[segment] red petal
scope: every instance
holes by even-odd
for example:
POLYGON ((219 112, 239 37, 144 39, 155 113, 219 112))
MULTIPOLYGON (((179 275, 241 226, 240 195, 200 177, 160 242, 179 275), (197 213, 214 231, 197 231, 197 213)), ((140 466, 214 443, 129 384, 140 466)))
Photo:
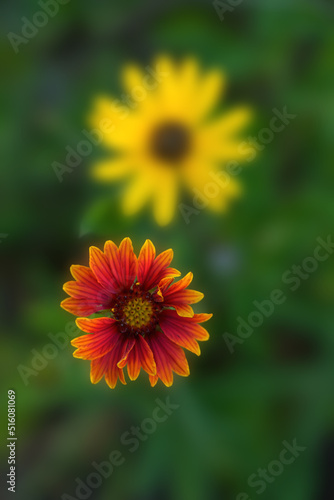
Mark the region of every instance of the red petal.
POLYGON ((200 349, 196 340, 207 340, 209 336, 208 332, 196 322, 196 317, 201 315, 195 315, 195 322, 193 318, 180 317, 175 311, 169 310, 165 310, 160 314, 159 324, 165 335, 172 341, 198 355, 200 354, 200 349))
POLYGON ((166 293, 167 290, 169 286, 173 283, 174 279, 174 277, 164 277, 159 283, 159 285, 158 285, 162 293, 166 293))
POLYGON ((99 249, 93 246, 90 249, 90 256, 89 263, 90 261, 90 266, 97 280, 109 293, 114 294, 119 290, 119 286, 118 282, 113 273, 110 266, 108 257, 99 249))
POLYGON ((174 268, 169 267, 163 272, 163 276, 166 277, 173 277, 171 278, 177 277, 181 275, 180 271, 174 268))
POLYGON ((192 282, 193 275, 190 271, 186 276, 175 283, 171 284, 166 280, 162 280, 159 285, 161 289, 164 299, 164 306, 174 307, 180 316, 191 317, 195 314, 189 304, 193 304, 198 302, 202 299, 204 295, 200 292, 193 290, 186 290, 185 288, 192 282))
POLYGON ((157 369, 157 375, 163 382, 167 386, 171 386, 173 382, 173 375, 172 371, 182 376, 189 376, 189 367, 184 352, 181 347, 170 341, 165 334, 157 330, 151 335, 147 339, 153 353, 157 369))
POLYGON ((155 258, 155 249, 153 244, 150 240, 146 240, 140 252, 138 260, 138 280, 145 290, 149 290, 157 286, 161 279, 167 276, 174 276, 180 273, 176 270, 168 267, 173 258, 173 251, 170 249, 163 252, 155 258))
POLYGON ((192 281, 193 277, 193 273, 189 272, 181 279, 175 283, 171 284, 167 279, 161 280, 163 281, 159 283, 159 286, 163 288, 165 294, 169 294, 173 291, 174 292, 185 289, 192 281))
POLYGON ((130 287, 133 283, 136 277, 137 273, 137 259, 135 255, 133 250, 133 246, 130 238, 125 238, 121 243, 119 249, 119 253, 121 265, 121 282, 124 287, 130 287))
POLYGON ((91 361, 90 378, 91 382, 94 384, 98 383, 101 380, 105 373, 109 358, 109 352, 108 354, 100 358, 95 359, 91 361))
POLYGON ((159 379, 158 375, 151 376, 150 374, 149 379, 152 387, 154 387, 155 386, 159 379))
POLYGON ((63 300, 60 305, 65 310, 76 316, 88 316, 98 311, 97 306, 90 305, 89 303, 80 299, 66 298, 68 299, 63 300))
POLYGON ((198 302, 203 299, 204 295, 204 294, 195 290, 184 290, 174 291, 173 286, 173 284, 168 291, 167 297, 166 299, 166 295, 164 295, 165 301, 177 303, 184 302, 191 304, 197 303, 198 302))
POLYGON ((71 341, 72 346, 79 348, 72 354, 75 358, 88 359, 92 360, 103 356, 113 349, 118 342, 121 334, 118 331, 115 320, 108 318, 97 318, 93 319, 79 318, 76 321, 77 326, 82 330, 89 333, 89 335, 84 335, 76 338, 71 341))
POLYGON ((128 357, 127 362, 127 367, 129 378, 132 380, 136 380, 140 372, 141 367, 150 375, 156 375, 156 365, 154 359, 153 354, 148 344, 142 336, 138 335, 136 338, 136 342, 128 357))
POLYGON ((87 316, 91 314, 111 307, 113 296, 104 289, 96 279, 90 268, 83 266, 75 265, 71 267, 71 272, 73 276, 77 281, 71 281, 64 284, 63 288, 72 298, 65 299, 61 304, 64 309, 73 314, 82 316, 87 316))
POLYGON ((107 369, 105 374, 105 378, 106 382, 110 388, 114 388, 116 386, 118 377, 122 383, 126 384, 124 377, 123 369, 119 368, 117 365, 118 361, 123 357, 126 347, 127 343, 127 339, 124 339, 124 341, 120 340, 120 341, 115 347, 107 356, 109 356, 109 361, 107 369))
POLYGON ((112 241, 107 241, 104 248, 106 256, 109 262, 110 268, 116 282, 118 291, 120 291, 126 288, 130 288, 134 281, 137 273, 137 259, 134 253, 132 243, 130 238, 126 238, 121 242, 119 250, 117 247, 112 241))
POLYGON ((94 359, 91 363, 91 383, 98 383, 104 375, 106 382, 110 388, 114 388, 116 386, 118 377, 122 383, 126 384, 124 377, 123 369, 117 368, 117 363, 121 356, 124 350, 124 341, 121 339, 110 352, 100 358, 94 359))
POLYGON ((192 317, 194 316, 194 312, 191 306, 187 304, 178 304, 172 303, 174 304, 167 304, 170 306, 174 307, 179 316, 184 317, 192 317))
MULTIPOLYGON (((199 313, 201 314, 193 314, 195 315, 191 318, 187 318, 190 323, 197 323, 197 324, 205 322, 212 318, 213 314, 199 313)), ((202 334, 201 332, 201 337, 197 337, 199 341, 200 340, 207 340, 209 337, 209 335, 207 331, 202 327, 200 328, 205 331, 202 334)), ((200 334, 199 332, 202 330, 198 330, 198 334, 200 334)))
POLYGON ((117 361, 117 365, 119 368, 123 368, 126 365, 128 357, 134 346, 136 342, 134 337, 130 337, 132 338, 128 338, 126 342, 124 343, 122 353, 120 358, 118 362, 117 361))
POLYGON ((142 284, 144 284, 146 280, 151 267, 154 261, 156 251, 152 241, 147 239, 141 249, 138 259, 138 281, 142 284))

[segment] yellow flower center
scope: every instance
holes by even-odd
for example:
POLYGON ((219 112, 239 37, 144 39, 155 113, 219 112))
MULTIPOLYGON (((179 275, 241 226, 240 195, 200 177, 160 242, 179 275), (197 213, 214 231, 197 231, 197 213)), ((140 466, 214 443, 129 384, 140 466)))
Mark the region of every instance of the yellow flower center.
POLYGON ((175 163, 181 160, 188 154, 191 144, 191 138, 189 130, 183 125, 179 123, 170 121, 172 122, 167 122, 160 125, 153 131, 150 144, 153 155, 160 160, 175 163))
POLYGON ((132 299, 124 306, 123 311, 123 320, 128 326, 137 328, 141 328, 149 324, 152 317, 153 309, 151 302, 140 297, 132 299))

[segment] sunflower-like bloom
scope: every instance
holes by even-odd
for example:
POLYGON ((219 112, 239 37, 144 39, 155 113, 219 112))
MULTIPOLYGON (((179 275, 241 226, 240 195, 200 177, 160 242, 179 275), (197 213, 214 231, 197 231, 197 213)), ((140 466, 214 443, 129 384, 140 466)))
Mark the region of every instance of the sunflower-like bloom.
POLYGON ((89 267, 78 265, 71 266, 71 272, 75 280, 66 283, 63 288, 71 296, 60 303, 64 309, 77 316, 86 316, 103 311, 105 316, 93 318, 81 317, 76 320, 77 326, 87 334, 72 340, 71 344, 77 348, 73 355, 77 358, 91 360, 91 383, 98 383, 104 375, 108 387, 115 388, 118 379, 125 384, 123 369, 126 365, 129 378, 134 381, 138 376, 142 367, 149 375, 150 382, 153 387, 160 378, 167 387, 173 384, 173 372, 182 376, 189 376, 189 366, 182 347, 200 355, 200 350, 197 340, 203 341, 209 339, 209 333, 199 324, 211 318, 212 314, 194 314, 191 305, 203 299, 203 294, 187 288, 191 282, 193 275, 189 273, 177 282, 173 282, 175 277, 180 276, 180 272, 170 267, 173 256, 173 250, 167 250, 156 256, 155 248, 150 240, 146 240, 137 259, 130 238, 124 238, 119 247, 110 240, 105 243, 104 252, 95 247, 90 247, 90 258, 89 267))
MULTIPOLYGON (((97 163, 93 170, 94 177, 103 181, 113 181, 125 177, 130 177, 122 200, 123 210, 126 215, 131 215, 140 210, 146 202, 151 201, 155 218, 159 225, 166 225, 172 220, 178 201, 180 188, 184 186, 193 196, 197 196, 219 176, 229 161, 236 161, 245 157, 237 133, 249 120, 251 114, 249 108, 241 107, 214 117, 210 116, 223 93, 225 85, 225 75, 219 70, 212 70, 203 74, 194 58, 188 58, 178 65, 167 57, 160 56, 153 67, 147 66, 144 71, 133 65, 126 66, 123 75, 123 82, 127 93, 121 95, 120 100, 103 96, 97 97, 89 123, 98 130, 102 143, 113 151, 110 157, 97 163)), ((207 206, 216 211, 224 211, 230 198, 240 194, 240 185, 235 179, 229 178, 229 182, 220 185, 220 192, 207 199, 207 206)))

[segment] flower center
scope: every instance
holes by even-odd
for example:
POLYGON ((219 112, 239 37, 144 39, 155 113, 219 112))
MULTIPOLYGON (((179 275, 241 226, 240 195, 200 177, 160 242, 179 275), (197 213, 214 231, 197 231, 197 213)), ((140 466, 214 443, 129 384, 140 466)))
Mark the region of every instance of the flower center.
POLYGON ((189 131, 185 126, 176 122, 166 122, 166 123, 159 125, 154 131, 151 138, 151 150, 155 156, 161 160, 172 162, 177 162, 183 159, 189 151, 191 143, 191 139, 189 131))
POLYGON ((161 308, 161 306, 153 300, 152 295, 148 292, 144 292, 140 290, 140 286, 136 284, 133 289, 131 289, 119 295, 112 310, 114 317, 119 323, 119 330, 123 333, 138 333, 143 334, 148 333, 155 328, 158 320, 158 314, 161 308))
POLYGON ((130 326, 133 327, 141 328, 147 325, 150 321, 152 316, 153 308, 151 302, 140 297, 131 300, 124 306, 123 311, 123 315, 125 323, 130 326))

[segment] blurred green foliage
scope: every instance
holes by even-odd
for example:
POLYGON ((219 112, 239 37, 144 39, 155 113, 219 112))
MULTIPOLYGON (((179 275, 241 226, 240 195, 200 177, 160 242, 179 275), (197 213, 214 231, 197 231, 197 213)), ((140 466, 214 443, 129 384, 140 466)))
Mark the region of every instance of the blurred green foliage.
MULTIPOLYGON (((0 233, 8 235, 1 239, 2 269, 2 405, 5 409, 7 389, 14 388, 17 394, 18 478, 16 499, 55 500, 65 493, 75 496, 76 476, 84 480, 93 470, 91 463, 105 461, 112 450, 120 449, 127 460, 92 494, 93 499, 144 500, 156 499, 191 500, 236 499, 239 492, 248 492, 250 500, 258 496, 247 483, 248 477, 278 457, 284 440, 297 442, 308 449, 267 487, 261 498, 271 500, 326 500, 334 496, 330 484, 334 444, 333 364, 334 358, 333 314, 334 256, 323 262, 293 293, 282 281, 282 274, 313 254, 317 238, 332 234, 334 210, 333 200, 334 58, 333 4, 324 0, 246 0, 220 20, 211 1, 69 1, 16 55, 6 34, 22 32, 22 15, 30 19, 39 8, 36 1, 2 4, 1 23, 4 36, 0 44, 2 60, 0 138, 2 152, 0 233), (258 114, 247 134, 254 136, 270 123, 273 108, 286 108, 298 116, 246 167, 240 177, 244 192, 223 217, 203 210, 186 225, 180 214, 171 227, 157 228, 148 212, 127 220, 119 212, 120 186, 99 186, 90 179, 90 165, 104 152, 99 147, 59 183, 51 164, 64 161, 67 145, 74 147, 81 139, 87 113, 95 95, 102 90, 117 96, 121 92, 119 72, 130 59, 146 65, 160 51, 177 56, 195 54, 206 68, 217 65, 228 73, 229 84, 224 105, 251 104, 258 114), (58 306, 65 296, 61 285, 69 279, 70 264, 87 264, 89 245, 102 246, 107 238, 119 243, 124 236, 131 236, 137 252, 146 238, 151 238, 159 251, 172 247, 175 252, 174 265, 183 272, 194 271, 194 288, 205 292, 205 298, 195 311, 215 313, 208 325, 210 341, 202 345, 202 357, 189 354, 191 374, 186 380, 176 376, 173 388, 150 387, 145 374, 136 382, 111 390, 102 382, 95 387, 89 383, 89 363, 74 359, 69 344, 24 384, 17 365, 31 366, 34 348, 40 353, 50 341, 48 334, 62 332, 73 318, 58 306), (267 299, 274 288, 281 288, 288 299, 231 354, 222 334, 236 334, 238 315, 245 319, 254 309, 253 301, 267 299), (168 397, 180 406, 133 454, 119 441, 123 433, 152 415, 157 399, 168 397)), ((6 413, 1 411, 1 429, 6 435, 6 413)), ((3 446, 2 455, 4 463, 8 452, 3 446)))

